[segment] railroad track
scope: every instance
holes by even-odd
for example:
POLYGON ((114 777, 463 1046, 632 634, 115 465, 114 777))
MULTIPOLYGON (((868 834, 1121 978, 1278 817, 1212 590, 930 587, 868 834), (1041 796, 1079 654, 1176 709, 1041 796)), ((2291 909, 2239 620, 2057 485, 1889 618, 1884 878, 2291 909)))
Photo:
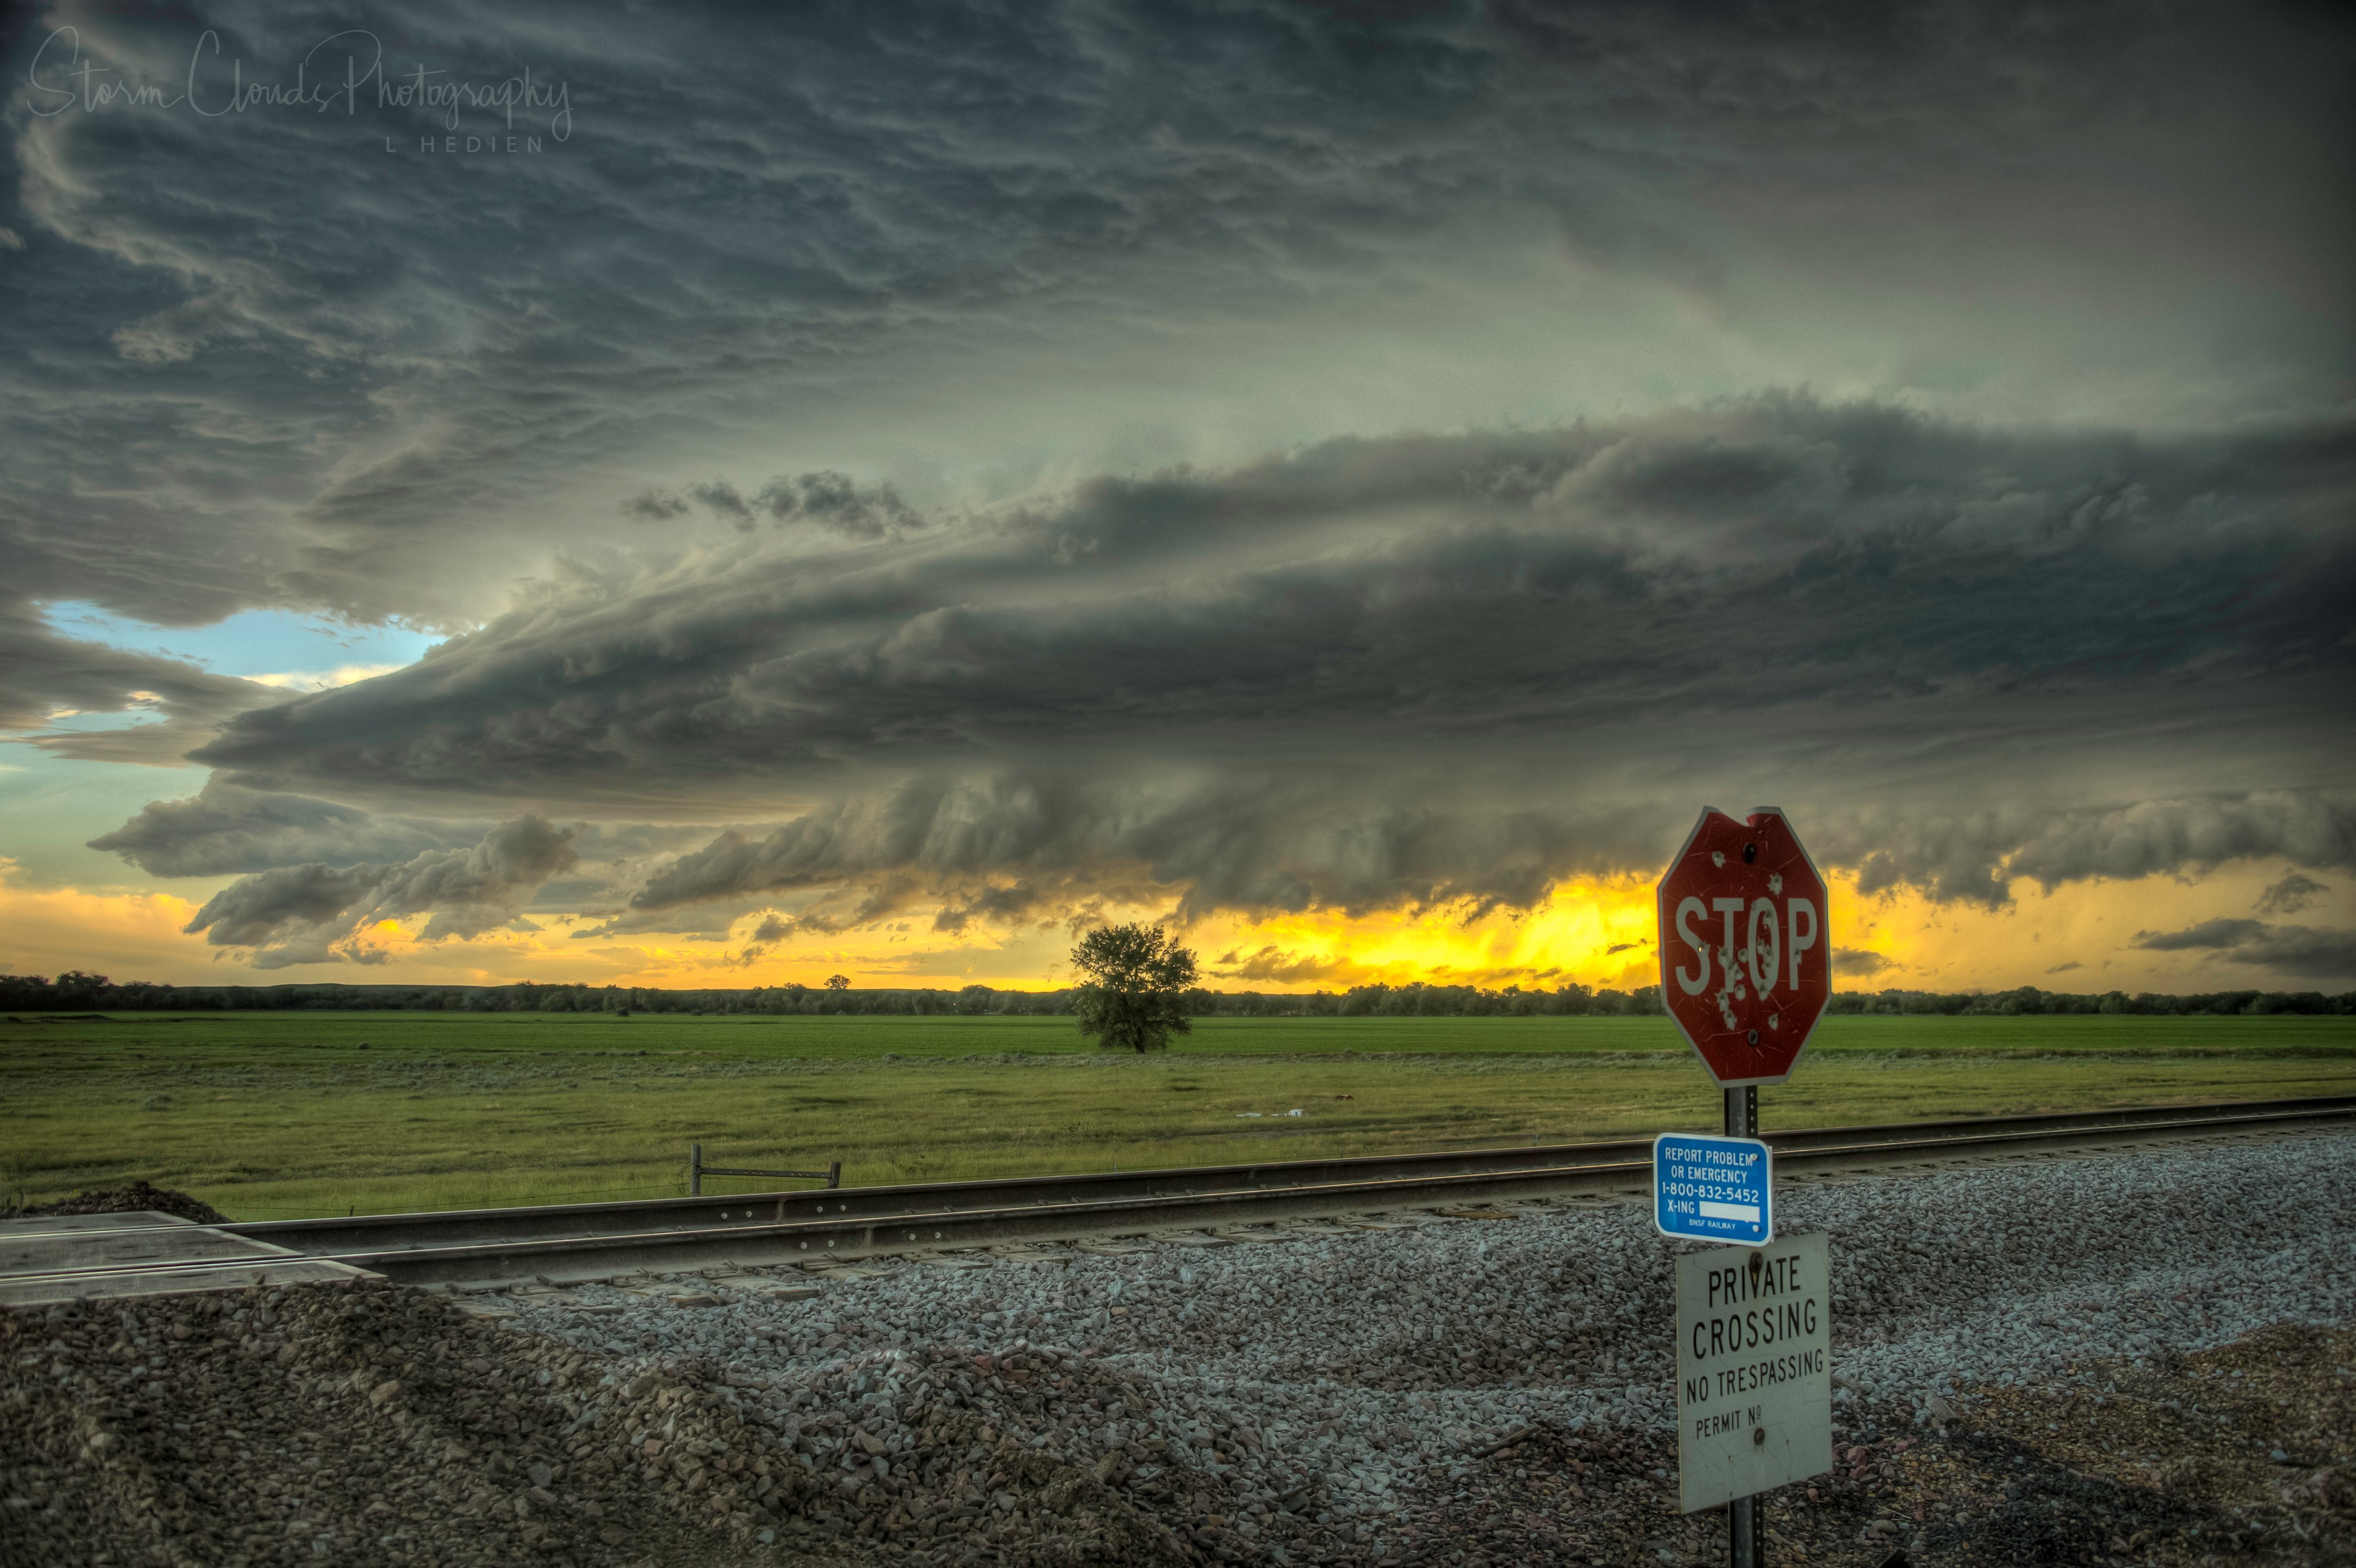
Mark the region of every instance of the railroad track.
MULTIPOLYGON (((113 1226, 106 1248, 73 1248, 64 1230, 16 1221, 0 1240, 0 1301, 58 1300, 78 1294, 198 1288, 208 1270, 239 1281, 261 1268, 283 1274, 306 1264, 348 1276, 355 1271, 418 1284, 541 1279, 560 1285, 635 1273, 766 1267, 1002 1243, 1205 1230, 1400 1209, 1545 1198, 1616 1201, 1649 1196, 1650 1139, 1415 1155, 449 1212, 237 1223, 195 1229, 238 1255, 192 1261, 175 1240, 191 1227, 113 1226)), ((2356 1095, 1770 1132, 1780 1180, 1800 1184, 1865 1171, 2061 1156, 2115 1146, 2339 1131, 2356 1124, 2356 1095)))

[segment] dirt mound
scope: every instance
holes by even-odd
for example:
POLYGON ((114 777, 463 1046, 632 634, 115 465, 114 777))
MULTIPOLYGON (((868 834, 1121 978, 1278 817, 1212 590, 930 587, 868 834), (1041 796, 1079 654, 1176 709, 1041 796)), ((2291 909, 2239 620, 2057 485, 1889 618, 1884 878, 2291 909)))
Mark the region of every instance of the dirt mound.
POLYGON ((1248 1555, 1230 1543, 1182 1538, 1124 1494, 1119 1459, 1092 1470, 1059 1466, 1000 1435, 988 1416, 951 1392, 974 1360, 910 1357, 904 1407, 922 1443, 890 1455, 844 1411, 809 1410, 808 1426, 843 1428, 840 1449, 762 1424, 694 1363, 619 1364, 461 1314, 442 1298, 398 1287, 358 1284, 270 1288, 0 1315, 0 1563, 80 1562, 199 1564, 326 1561, 437 1565, 532 1561, 592 1568, 757 1563, 1189 1564, 1248 1555))
POLYGON ((7 1211, 8 1218, 92 1215, 155 1210, 205 1224, 226 1223, 228 1217, 191 1196, 176 1190, 158 1188, 142 1180, 115 1188, 88 1190, 55 1202, 7 1211))

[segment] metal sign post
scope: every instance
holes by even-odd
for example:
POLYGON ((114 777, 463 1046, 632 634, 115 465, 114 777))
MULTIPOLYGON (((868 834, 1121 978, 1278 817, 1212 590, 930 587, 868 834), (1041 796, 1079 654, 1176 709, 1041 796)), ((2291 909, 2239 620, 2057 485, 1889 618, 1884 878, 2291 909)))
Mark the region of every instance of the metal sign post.
MULTIPOLYGON (((1765 1568, 1762 1512, 1757 1495, 1745 1495, 1727 1503, 1730 1568, 1765 1568)), ((1723 1089, 1725 1137, 1756 1139, 1759 1133, 1758 1090, 1755 1084, 1723 1089)), ((1681 1451, 1684 1445, 1681 1422, 1681 1451)))
POLYGON ((1780 809, 1761 807, 1740 821, 1707 808, 1656 888, 1662 1004, 1724 1092, 1723 1139, 1665 1137, 1655 1142, 1655 1224, 1666 1234, 1753 1248, 1739 1265, 1726 1252, 1697 1253, 1679 1260, 1680 1484, 1686 1512, 1726 1504, 1731 1568, 1765 1568, 1760 1491, 1830 1468, 1829 1301, 1824 1290, 1824 1237, 1772 1238, 1772 1154, 1759 1139, 1758 1085, 1787 1078, 1831 998, 1829 891, 1780 809))

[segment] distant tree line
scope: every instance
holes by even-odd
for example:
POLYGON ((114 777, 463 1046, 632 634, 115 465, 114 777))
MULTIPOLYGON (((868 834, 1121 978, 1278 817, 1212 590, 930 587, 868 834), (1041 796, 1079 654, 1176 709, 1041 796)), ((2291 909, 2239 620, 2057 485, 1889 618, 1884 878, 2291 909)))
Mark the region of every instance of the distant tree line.
POLYGON ((860 991, 829 983, 814 988, 798 984, 748 988, 674 989, 521 983, 500 986, 424 986, 327 983, 179 986, 145 982, 114 983, 103 976, 70 972, 54 978, 0 975, 0 1010, 10 1012, 96 1010, 261 1010, 513 1012, 702 1015, 971 1015, 1009 1012, 1068 1014, 1070 993, 1000 992, 979 984, 954 991, 928 988, 860 991))
MULTIPOLYGON (((781 986, 733 989, 676 989, 520 983, 488 987, 310 983, 271 986, 180 986, 144 982, 115 983, 102 976, 72 972, 55 977, 0 976, 0 1011, 327 1010, 732 1015, 1070 1015, 1076 1011, 1076 990, 1024 991, 970 984, 958 990, 781 986)), ((1437 985, 1416 983, 1307 993, 1218 992, 1194 986, 1181 993, 1185 1016, 1614 1016, 1661 1015, 1657 986, 1626 993, 1570 983, 1552 990, 1437 985)))
MULTIPOLYGON (((70 972, 57 976, 0 975, 0 1012, 287 1010, 387 1010, 698 1015, 1070 1015, 1076 992, 1002 990, 975 983, 959 989, 861 989, 793 984, 738 989, 666 989, 533 983, 483 987, 316 983, 265 986, 177 986, 70 972)), ((1550 990, 1417 984, 1297 993, 1187 990, 1182 993, 1187 1016, 1637 1016, 1661 1014, 1657 986, 1624 992, 1570 984, 1550 990)), ((1882 1015, 2236 1015, 2356 1014, 2356 993, 2233 991, 2194 994, 2059 993, 2025 987, 2003 992, 1938 993, 1900 990, 1837 993, 1829 1007, 1833 1014, 1882 1015)))
POLYGON ((2063 993, 2024 987, 1991 993, 1938 993, 1889 989, 1875 993, 1837 993, 1827 1011, 1837 1015, 2104 1015, 2210 1016, 2293 1015, 2340 1015, 2356 1014, 2356 993, 2233 991, 2180 995, 2144 993, 2063 993))
POLYGON ((1603 1016, 1663 1015, 1656 987, 1644 987, 1630 993, 1570 984, 1549 990, 1509 986, 1498 989, 1413 983, 1400 985, 1370 984, 1335 993, 1217 993, 1196 988, 1184 993, 1193 1016, 1603 1016))

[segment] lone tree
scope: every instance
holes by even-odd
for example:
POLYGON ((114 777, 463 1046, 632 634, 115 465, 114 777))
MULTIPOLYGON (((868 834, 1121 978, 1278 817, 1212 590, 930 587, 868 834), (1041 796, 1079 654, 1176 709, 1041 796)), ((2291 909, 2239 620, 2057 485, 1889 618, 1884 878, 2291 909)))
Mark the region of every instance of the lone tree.
POLYGON ((851 982, 847 977, 838 973, 828 977, 823 983, 826 988, 831 991, 843 991, 850 987, 851 982))
POLYGON ((1178 945, 1159 927, 1130 923, 1091 930, 1072 951, 1072 961, 1086 978, 1073 998, 1081 1036, 1098 1038, 1105 1047, 1141 1052, 1166 1048, 1172 1033, 1191 1033, 1191 1023, 1183 1009, 1182 993, 1197 978, 1194 953, 1178 945))

